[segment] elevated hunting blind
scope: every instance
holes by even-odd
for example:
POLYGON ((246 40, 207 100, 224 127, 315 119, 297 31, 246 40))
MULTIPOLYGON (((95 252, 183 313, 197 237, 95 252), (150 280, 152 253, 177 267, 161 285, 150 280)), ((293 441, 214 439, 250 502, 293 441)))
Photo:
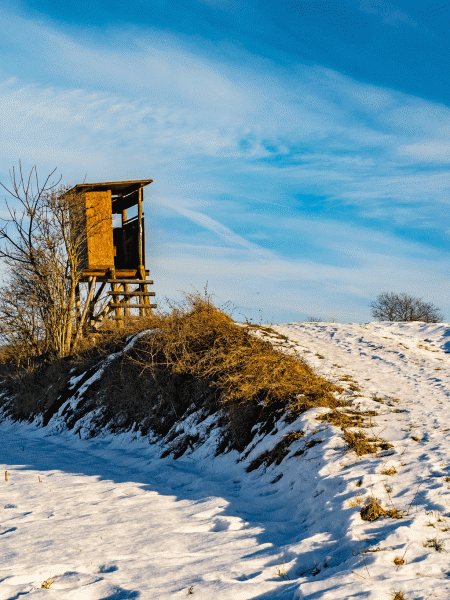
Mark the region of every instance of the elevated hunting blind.
POLYGON ((144 218, 142 209, 143 199, 143 188, 154 180, 144 180, 78 184, 68 192, 80 195, 83 199, 83 210, 84 216, 81 223, 77 223, 77 228, 81 230, 81 243, 82 271, 80 281, 89 283, 89 287, 85 309, 81 315, 80 290, 78 286, 76 302, 80 331, 88 314, 91 326, 97 329, 106 317, 111 318, 121 324, 124 318, 137 318, 144 315, 149 315, 152 308, 156 308, 155 304, 149 304, 149 297, 154 296, 154 292, 148 292, 148 286, 154 282, 148 279, 149 271, 145 269, 145 241, 144 218), (108 294, 111 300, 95 315, 95 306, 107 285, 111 286, 108 294), (139 316, 132 313, 133 309, 139 309, 139 316), (97 283, 101 284, 97 291, 95 287, 97 283), (138 286, 130 289, 131 284, 138 286))

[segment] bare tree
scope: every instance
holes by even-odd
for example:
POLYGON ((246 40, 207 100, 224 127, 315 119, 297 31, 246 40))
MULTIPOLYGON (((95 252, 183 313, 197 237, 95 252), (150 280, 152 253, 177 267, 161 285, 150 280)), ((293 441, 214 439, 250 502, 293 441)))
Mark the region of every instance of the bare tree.
POLYGON ((383 292, 369 305, 372 309, 372 316, 381 321, 394 321, 398 322, 411 321, 421 321, 430 323, 443 322, 443 316, 438 308, 431 303, 425 302, 420 298, 416 298, 406 293, 383 292))
POLYGON ((65 187, 59 187, 60 181, 52 181, 55 170, 41 183, 35 166, 25 178, 20 163, 18 173, 13 169, 10 173, 10 188, 0 183, 13 199, 12 204, 5 202, 9 218, 4 219, 0 229, 0 257, 6 267, 7 279, 1 290, 0 307, 0 336, 4 341, 18 350, 18 359, 30 360, 34 356, 48 354, 62 358, 71 352, 76 324, 75 299, 83 265, 86 232, 81 225, 84 217, 84 204, 82 196, 69 192, 65 187))

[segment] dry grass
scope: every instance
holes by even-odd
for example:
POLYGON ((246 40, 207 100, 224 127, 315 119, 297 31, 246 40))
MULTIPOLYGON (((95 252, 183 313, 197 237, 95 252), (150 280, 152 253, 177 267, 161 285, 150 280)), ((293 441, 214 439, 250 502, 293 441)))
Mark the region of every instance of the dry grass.
POLYGON ((378 499, 372 496, 366 500, 365 505, 361 509, 360 514, 362 519, 368 521, 374 521, 380 518, 390 518, 399 519, 404 517, 406 513, 405 511, 401 511, 394 507, 394 506, 390 509, 385 510, 379 503, 378 499))
POLYGON ((149 368, 156 368, 161 364, 170 366, 172 372, 211 380, 220 391, 221 401, 224 405, 246 403, 256 400, 267 404, 287 401, 291 411, 300 413, 308 406, 337 406, 333 394, 337 387, 317 376, 311 368, 303 361, 275 350, 270 342, 252 335, 253 328, 239 326, 226 314, 200 295, 188 296, 184 306, 174 308, 169 315, 158 318, 154 324, 156 333, 147 337, 142 349, 143 364, 149 368))
POLYGON ((435 537, 436 538, 431 538, 426 540, 426 542, 423 542, 423 546, 428 548, 432 548, 436 550, 438 552, 446 552, 443 541, 439 540, 435 537))
POLYGON ((4 396, 14 398, 11 410, 11 417, 18 419, 30 419, 37 414, 44 413, 54 404, 64 391, 72 375, 86 371, 93 367, 110 354, 119 350, 125 346, 129 337, 150 326, 148 320, 144 318, 141 322, 129 321, 123 329, 113 328, 105 328, 101 335, 97 334, 82 338, 75 353, 66 358, 42 357, 34 363, 30 363, 25 367, 19 367, 14 357, 14 348, 3 348, 0 354, 0 379, 9 393, 4 396))
POLYGON ((360 387, 359 386, 353 379, 350 375, 345 374, 339 378, 339 381, 349 383, 349 386, 348 386, 351 391, 357 392, 361 391, 360 387))
POLYGON ((58 577, 58 576, 53 579, 53 580, 50 578, 46 579, 43 583, 42 582, 41 589, 50 589, 52 584, 55 582, 58 577))
POLYGON ((393 560, 393 561, 396 566, 400 566, 405 564, 405 560, 403 558, 399 557, 396 556, 393 560))
POLYGON ((335 426, 342 428, 355 427, 363 427, 368 426, 366 419, 379 414, 375 411, 370 411, 370 410, 363 412, 346 408, 344 409, 335 409, 320 415, 316 419, 331 423, 335 426))
POLYGON ((393 600, 407 600, 407 597, 400 591, 396 591, 398 592, 393 592, 393 600))
POLYGON ((274 574, 283 579, 289 579, 285 569, 285 562, 283 559, 283 564, 280 568, 280 566, 276 567, 276 571, 274 574))
MULTIPOLYGON (((230 316, 215 306, 208 297, 194 294, 165 314, 154 314, 148 318, 128 324, 126 329, 103 330, 102 334, 86 339, 76 355, 68 359, 42 364, 27 372, 16 373, 9 381, 14 401, 14 417, 29 418, 35 414, 44 412, 47 421, 62 404, 62 399, 75 392, 67 387, 70 377, 94 368, 108 355, 123 348, 129 335, 149 328, 154 332, 140 338, 131 351, 110 363, 103 376, 88 388, 76 410, 86 412, 97 405, 104 409, 96 424, 99 429, 109 425, 113 431, 128 428, 137 423, 144 435, 149 429, 162 436, 189 410, 203 409, 208 413, 222 411, 234 447, 242 450, 252 437, 251 430, 255 423, 274 422, 274 417, 286 412, 291 420, 310 408, 322 406, 334 409, 344 404, 335 397, 340 388, 318 376, 300 357, 290 355, 276 349, 269 339, 278 335, 269 328, 236 324, 230 316)), ((181 455, 193 440, 186 440, 173 443, 174 453, 181 455)), ((277 451, 276 461, 291 441, 287 440, 277 451)), ((69 416, 68 427, 73 426, 69 416)))
POLYGON ((397 471, 395 467, 389 467, 391 468, 386 468, 381 471, 380 474, 391 476, 397 473, 397 471))
POLYGON ((348 429, 343 429, 343 438, 346 445, 349 450, 354 450, 359 457, 366 454, 373 454, 377 452, 377 448, 375 444, 369 442, 367 437, 364 432, 360 429, 354 432, 349 431, 348 429))
POLYGON ((372 397, 372 400, 379 403, 384 404, 385 402, 383 398, 381 397, 376 396, 376 394, 375 393, 372 397))
POLYGON ((310 408, 317 406, 327 406, 334 408, 340 404, 333 394, 339 389, 333 384, 321 378, 299 357, 295 357, 276 350, 271 342, 263 338, 272 332, 269 328, 261 328, 255 336, 255 326, 238 326, 230 316, 212 304, 211 300, 198 295, 187 296, 185 303, 172 308, 169 314, 155 317, 153 324, 154 333, 146 337, 136 345, 135 361, 156 380, 162 372, 169 372, 171 377, 187 381, 206 382, 218 405, 226 411, 236 446, 241 448, 247 443, 250 429, 263 413, 267 415, 278 410, 287 411, 292 419, 310 408))
POLYGON ((359 505, 363 503, 364 500, 359 492, 357 492, 354 498, 349 501, 349 507, 354 507, 359 505))
POLYGON ((365 504, 361 509, 360 514, 362 519, 368 521, 374 521, 381 517, 385 516, 386 512, 381 506, 376 498, 372 496, 369 500, 367 500, 365 504))

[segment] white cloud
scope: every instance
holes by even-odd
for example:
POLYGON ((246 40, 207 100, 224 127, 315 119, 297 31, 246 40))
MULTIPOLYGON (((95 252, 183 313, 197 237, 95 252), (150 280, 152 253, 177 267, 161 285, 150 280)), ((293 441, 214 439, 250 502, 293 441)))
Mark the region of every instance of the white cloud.
POLYGON ((440 142, 436 140, 429 140, 431 141, 426 141, 403 145, 398 148, 398 153, 401 155, 407 155, 422 161, 428 161, 446 163, 450 162, 450 140, 446 142, 440 142))

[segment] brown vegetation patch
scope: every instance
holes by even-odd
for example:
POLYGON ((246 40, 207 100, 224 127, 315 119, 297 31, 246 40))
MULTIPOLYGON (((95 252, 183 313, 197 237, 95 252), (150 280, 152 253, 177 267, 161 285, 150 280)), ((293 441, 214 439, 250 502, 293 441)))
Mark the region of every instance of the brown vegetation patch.
POLYGON ((349 386, 348 386, 350 390, 356 392, 361 391, 360 387, 358 385, 353 379, 350 375, 345 374, 340 377, 339 376, 339 381, 349 383, 349 386))
POLYGON ((385 516, 385 510, 381 506, 378 501, 375 497, 371 497, 361 509, 360 514, 362 519, 368 521, 372 521, 376 520, 381 517, 385 516))
POLYGON ((320 415, 316 419, 331 423, 335 426, 343 428, 352 427, 362 427, 367 426, 365 419, 369 417, 375 416, 379 413, 369 410, 364 412, 347 409, 341 410, 335 409, 320 415))
POLYGON ((303 437, 303 432, 300 431, 296 432, 292 432, 284 436, 283 438, 273 449, 262 454, 251 462, 247 469, 247 473, 259 468, 263 464, 268 466, 274 463, 278 466, 289 452, 290 445, 295 441, 303 437))
POLYGON ((386 468, 381 471, 380 474, 391 476, 397 473, 397 471, 395 467, 389 467, 391 468, 386 468))
POLYGON ((404 511, 400 511, 394 507, 386 510, 382 508, 377 499, 373 495, 370 498, 366 500, 365 506, 361 508, 360 514, 362 519, 368 521, 373 521, 382 518, 387 517, 397 519, 403 518, 406 514, 404 511))
POLYGON ((359 505, 363 503, 363 499, 359 492, 357 492, 355 496, 355 497, 350 500, 349 501, 349 507, 354 507, 359 505))
MULTIPOLYGON (((227 413, 234 439, 238 447, 242 447, 247 443, 251 428, 261 415, 281 409, 288 411, 292 420, 310 408, 317 406, 337 407, 340 403, 333 394, 338 390, 335 385, 319 377, 301 358, 291 356, 276 350, 271 342, 253 334, 255 327, 239 326, 227 314, 215 307, 209 299, 195 295, 188 296, 184 305, 173 308, 170 314, 156 317, 153 327, 155 332, 141 340, 136 346, 134 357, 144 371, 149 371, 154 378, 163 370, 183 379, 207 382, 221 406, 227 413)), ((263 333, 268 333, 269 328, 264 328, 263 333)))
POLYGON ((423 542, 423 546, 429 548, 433 548, 435 551, 440 552, 446 552, 444 545, 444 541, 443 540, 439 540, 435 537, 436 538, 427 539, 426 542, 423 542))
POLYGON ((372 398, 373 401, 383 404, 385 403, 384 399, 381 397, 379 397, 375 395, 373 395, 372 398))
MULTIPOLYGON (((246 446, 252 438, 252 427, 257 423, 266 423, 273 429, 275 419, 287 412, 291 420, 310 408, 324 406, 334 409, 344 404, 335 397, 340 388, 318 376, 301 358, 277 350, 269 338, 284 338, 269 328, 236 324, 228 314, 218 308, 207 297, 197 295, 187 296, 185 303, 172 307, 168 314, 156 314, 135 322, 126 329, 107 330, 85 339, 76 356, 58 361, 42 362, 28 371, 17 372, 8 380, 16 418, 28 418, 37 413, 45 413, 47 422, 64 401, 76 392, 68 384, 71 377, 91 369, 90 375, 83 376, 83 381, 93 374, 107 356, 124 348, 131 335, 148 328, 153 332, 139 338, 133 348, 109 363, 101 377, 85 392, 74 412, 65 415, 69 427, 74 426, 82 411, 86 412, 97 406, 103 409, 94 426, 101 428, 107 425, 114 431, 138 426, 143 435, 150 430, 162 437, 188 412, 202 409, 206 415, 219 411, 225 416, 223 423, 228 431, 232 445, 239 450, 246 446)), ((180 441, 172 450, 179 454, 187 444, 180 441)), ((277 460, 287 446, 287 441, 278 451, 277 460)), ((224 447, 229 443, 224 436, 224 447)))
POLYGON ((377 446, 369 442, 366 435, 361 429, 354 432, 352 432, 347 429, 343 429, 343 438, 346 445, 349 450, 354 450, 359 457, 366 454, 373 454, 377 452, 377 446))

